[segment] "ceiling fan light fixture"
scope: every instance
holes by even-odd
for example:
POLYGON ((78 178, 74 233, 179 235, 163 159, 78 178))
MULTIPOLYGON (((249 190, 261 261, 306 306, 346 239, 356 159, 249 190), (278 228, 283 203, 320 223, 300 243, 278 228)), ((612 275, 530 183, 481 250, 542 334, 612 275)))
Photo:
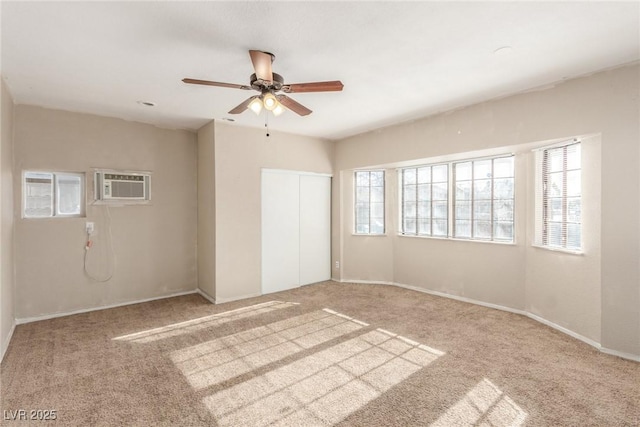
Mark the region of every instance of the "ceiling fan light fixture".
POLYGON ((272 111, 272 112, 276 117, 282 114, 285 110, 283 106, 278 102, 276 106, 272 111))
POLYGON ((262 101, 259 97, 255 97, 248 106, 249 109, 253 111, 256 115, 259 115, 262 109, 263 105, 262 101))
POLYGON ((278 105, 279 104, 274 94, 270 92, 266 93, 263 97, 264 108, 270 111, 273 111, 278 105))

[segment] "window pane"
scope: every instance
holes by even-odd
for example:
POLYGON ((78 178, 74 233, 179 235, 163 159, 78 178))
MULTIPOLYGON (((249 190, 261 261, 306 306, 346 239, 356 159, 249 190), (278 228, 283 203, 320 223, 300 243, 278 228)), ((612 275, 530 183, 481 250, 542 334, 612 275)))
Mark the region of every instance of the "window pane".
POLYGON ((445 219, 445 221, 448 217, 448 206, 447 202, 432 202, 432 217, 434 218, 441 219, 445 219))
POLYGON ((432 200, 447 200, 448 198, 448 187, 446 183, 440 183, 438 184, 432 184, 432 200))
POLYGON ((581 223, 581 200, 578 196, 574 198, 567 198, 567 216, 566 221, 573 223, 581 223))
POLYGON ((558 172, 556 173, 550 173, 548 176, 548 184, 547 193, 549 197, 562 197, 563 193, 563 172, 558 172))
POLYGON ((425 184, 421 185, 418 185, 418 200, 421 201, 427 201, 431 200, 431 185, 429 184, 425 184))
POLYGON ((368 234, 369 232, 369 225, 360 223, 361 224, 357 224, 356 229, 356 233, 368 234))
POLYGON ((471 180, 472 176, 472 162, 465 162, 463 163, 459 163, 455 164, 455 177, 456 181, 467 180, 471 180))
POLYGON ((49 173, 43 173, 27 172, 24 176, 24 195, 25 199, 24 216, 30 218, 49 217, 53 216, 53 174, 49 173))
POLYGON ((416 196, 417 186, 415 185, 405 185, 403 191, 403 199, 405 202, 416 201, 416 196))
POLYGON ((455 216, 456 220, 471 220, 471 201, 456 201, 455 208, 455 216))
POLYGON ((66 215, 77 215, 81 214, 82 193, 81 178, 80 176, 66 175, 57 174, 56 176, 58 193, 58 207, 57 214, 66 215))
POLYGON ((357 188, 356 186, 356 202, 366 203, 369 202, 369 187, 362 187, 358 186, 357 188))
POLYGON ((561 247, 563 246, 562 239, 562 224, 559 222, 549 222, 547 227, 548 233, 548 246, 561 247))
POLYGON ((431 217, 431 206, 430 202, 426 201, 428 202, 418 202, 418 210, 417 214, 418 218, 427 219, 431 217))
POLYGON ((513 178, 505 178, 501 179, 494 179, 494 191, 493 198, 498 199, 506 199, 513 198, 514 190, 514 182, 513 178))
POLYGON ((564 160, 564 147, 559 147, 561 148, 551 149, 547 150, 549 161, 548 159, 547 172, 558 172, 563 170, 564 160))
POLYGON ((548 221, 562 221, 562 198, 554 198, 552 199, 548 199, 547 206, 547 210, 546 217, 548 221))
POLYGON ((567 248, 572 249, 581 249, 581 224, 567 224, 567 248))
POLYGON ((417 174, 418 184, 427 183, 431 182, 431 168, 429 167, 423 167, 418 169, 417 174))
POLYGON ((358 203, 356 206, 356 220, 357 224, 368 224, 369 222, 369 204, 367 203, 358 203))
POLYGON ((416 216, 416 202, 405 202, 404 205, 404 210, 403 215, 406 217, 410 217, 415 218, 416 216))
POLYGON ((371 203, 370 205, 371 213, 371 217, 374 218, 384 218, 384 204, 382 203, 371 203))
POLYGON ((430 235, 431 233, 431 221, 429 220, 422 219, 418 220, 418 234, 425 235, 430 235))
POLYGON ((433 229, 432 230, 432 235, 435 236, 447 236, 447 220, 433 220, 432 225, 433 229))
POLYGON ((480 199, 489 200, 491 199, 491 179, 484 179, 482 180, 478 180, 474 181, 474 199, 476 200, 480 199))
POLYGON ((355 223, 354 228, 356 233, 361 234, 384 234, 384 196, 384 171, 355 171, 355 178, 356 183, 355 192, 355 223))
POLYGON ((573 170, 581 168, 581 144, 575 144, 567 147, 567 170, 573 170))
POLYGON ((494 240, 505 241, 513 241, 513 222, 494 222, 494 240))
POLYGON ((490 239, 492 231, 491 228, 491 221, 474 221, 474 230, 473 237, 480 239, 490 239))
POLYGON ((494 159, 494 178, 514 177, 514 156, 509 156, 511 157, 506 157, 502 158, 494 159))
POLYGON ((465 220, 459 220, 457 219, 455 223, 455 237, 462 238, 470 238, 471 236, 471 221, 465 220))
POLYGON ((491 178, 491 160, 481 160, 473 162, 474 172, 474 179, 482 179, 491 178))
POLYGON ((439 165, 437 166, 433 166, 432 169, 433 174, 432 181, 435 182, 447 182, 448 180, 448 166, 446 165, 439 165))
POLYGON ((384 172, 382 171, 372 171, 374 172, 370 172, 370 182, 371 186, 384 186, 384 172))
POLYGON ((576 170, 567 172, 567 197, 577 196, 581 195, 581 170, 576 170))
POLYGON ((403 228, 403 232, 409 234, 415 234, 416 232, 416 220, 414 219, 405 219, 404 221, 403 228))
POLYGON ((370 198, 371 196, 371 202, 383 202, 384 200, 384 187, 371 187, 370 198))
POLYGON ((416 169, 404 169, 403 172, 403 183, 404 185, 411 184, 416 184, 416 169))
POLYGON ((512 198, 508 200, 494 200, 493 203, 494 212, 493 216, 495 221, 508 221, 513 222, 514 214, 514 202, 512 198))
POLYGON ((359 186, 369 186, 369 172, 367 171, 359 171, 357 172, 356 173, 356 185, 359 186))
POLYGON ((490 221, 491 219, 491 201, 475 201, 473 211, 475 220, 479 220, 490 221))
POLYGON ((372 218, 370 228, 370 233, 373 234, 383 234, 384 232, 384 220, 380 218, 372 218))
POLYGON ((471 190, 472 183, 471 181, 468 181, 464 182, 456 182, 456 196, 455 196, 457 200, 471 200, 472 193, 471 190))

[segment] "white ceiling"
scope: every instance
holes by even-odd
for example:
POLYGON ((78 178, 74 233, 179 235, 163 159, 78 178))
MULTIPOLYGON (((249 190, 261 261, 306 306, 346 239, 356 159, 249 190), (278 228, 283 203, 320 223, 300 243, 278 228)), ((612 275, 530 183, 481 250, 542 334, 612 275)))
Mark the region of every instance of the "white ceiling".
MULTIPOLYGON (((269 120, 270 129, 335 139, 639 60, 640 56, 640 2, 583 2, 171 2, 1 2, 2 31, 1 72, 16 102, 115 117, 154 124, 162 127, 196 129, 212 119, 231 117, 226 113, 254 92, 223 88, 182 84, 183 77, 247 84, 252 70, 248 49, 271 51, 277 56, 272 68, 291 83, 340 79, 344 84, 343 92, 291 94, 292 98, 315 111, 305 118, 290 112, 269 120), (504 45, 513 48, 509 54, 498 55, 493 52, 504 45), (140 100, 158 103, 152 108, 139 105, 140 100)), ((265 118, 249 111, 232 117, 241 125, 263 127, 265 118)))

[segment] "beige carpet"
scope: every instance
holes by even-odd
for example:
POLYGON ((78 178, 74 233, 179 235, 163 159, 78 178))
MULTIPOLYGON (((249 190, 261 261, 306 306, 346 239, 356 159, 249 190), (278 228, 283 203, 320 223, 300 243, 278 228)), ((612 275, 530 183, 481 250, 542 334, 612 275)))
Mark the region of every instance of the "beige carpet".
POLYGON ((517 426, 638 426, 640 422, 640 364, 603 354, 585 344, 527 318, 516 315, 389 286, 327 283, 216 306, 195 295, 186 296, 49 320, 18 326, 1 367, 2 425, 43 424, 35 421, 11 421, 6 418, 47 414, 35 410, 56 410, 56 425, 86 426, 91 425, 332 426, 452 426, 456 425, 517 426))

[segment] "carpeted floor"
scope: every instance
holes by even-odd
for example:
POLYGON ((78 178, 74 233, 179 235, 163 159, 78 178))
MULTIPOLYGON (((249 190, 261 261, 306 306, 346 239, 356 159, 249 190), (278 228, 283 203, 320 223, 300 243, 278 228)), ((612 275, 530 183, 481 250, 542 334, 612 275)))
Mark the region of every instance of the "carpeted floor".
POLYGON ((57 425, 151 426, 156 425, 267 426, 410 426, 500 425, 555 426, 640 426, 640 364, 600 353, 592 347, 527 318, 521 316, 390 286, 326 283, 216 306, 196 294, 55 319, 18 326, 1 367, 2 425, 39 424, 43 422, 10 420, 55 415, 57 425))

